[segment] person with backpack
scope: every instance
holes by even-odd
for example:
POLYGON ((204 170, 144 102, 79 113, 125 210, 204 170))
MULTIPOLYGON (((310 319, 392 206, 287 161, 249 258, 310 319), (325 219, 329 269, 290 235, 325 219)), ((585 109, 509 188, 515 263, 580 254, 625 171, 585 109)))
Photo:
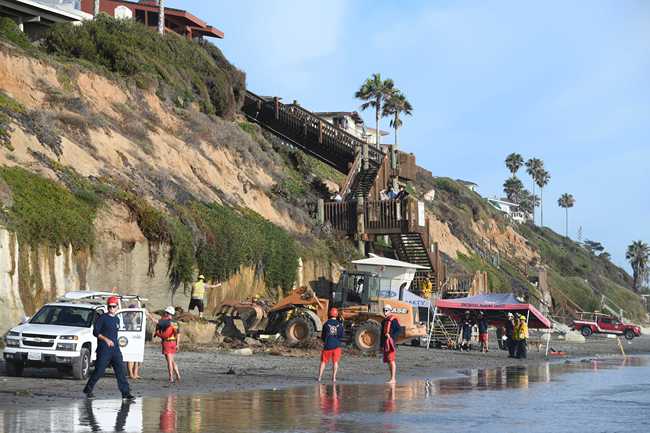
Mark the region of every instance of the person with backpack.
POLYGON ((178 367, 173 356, 177 353, 180 341, 179 328, 177 322, 172 319, 175 314, 175 308, 172 306, 168 306, 164 311, 162 319, 158 323, 156 329, 155 336, 161 338, 162 342, 162 353, 166 358, 169 377, 169 382, 173 383, 176 381, 180 381, 180 375, 178 367))
POLYGON ((388 304, 384 304, 383 310, 385 318, 382 320, 381 327, 380 345, 383 355, 383 362, 389 364, 390 378, 387 383, 392 384, 396 383, 396 361, 397 339, 401 331, 401 327, 397 318, 392 315, 392 306, 388 304))
POLYGON ((329 319, 323 324, 321 338, 324 344, 321 354, 321 360, 319 370, 318 381, 320 382, 326 366, 331 360, 333 365, 332 374, 332 382, 336 382, 336 378, 342 351, 341 346, 341 340, 344 335, 344 328, 342 324, 338 319, 338 310, 332 307, 329 311, 329 319))

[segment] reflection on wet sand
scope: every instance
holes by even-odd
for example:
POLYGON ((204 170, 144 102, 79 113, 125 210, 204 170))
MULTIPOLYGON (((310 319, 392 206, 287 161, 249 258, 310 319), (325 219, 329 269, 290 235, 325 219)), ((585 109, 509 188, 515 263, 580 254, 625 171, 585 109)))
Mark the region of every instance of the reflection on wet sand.
POLYGON ((230 431, 234 432, 289 431, 293 430, 327 432, 405 431, 400 416, 407 414, 416 415, 434 410, 453 411, 464 407, 449 405, 443 397, 470 391, 528 388, 536 383, 548 383, 556 376, 565 372, 584 370, 598 371, 620 366, 640 366, 648 364, 646 358, 629 358, 622 361, 589 361, 564 364, 525 366, 511 366, 493 369, 463 371, 464 377, 435 381, 423 380, 394 385, 362 384, 341 384, 273 390, 262 390, 205 395, 181 396, 170 395, 162 398, 144 398, 130 404, 115 400, 78 401, 64 408, 58 407, 21 410, 13 409, 0 409, 0 423, 8 433, 38 431, 66 431, 83 432, 96 431, 159 432, 170 433, 179 432, 230 431), (30 420, 39 419, 38 427, 30 420))

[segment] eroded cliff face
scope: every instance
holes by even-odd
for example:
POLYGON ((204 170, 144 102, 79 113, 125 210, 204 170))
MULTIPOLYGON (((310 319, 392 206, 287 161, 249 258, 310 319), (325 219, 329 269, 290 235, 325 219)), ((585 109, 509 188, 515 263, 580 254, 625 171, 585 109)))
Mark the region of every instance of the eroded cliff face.
MULTIPOLYGON (((104 179, 132 190, 153 204, 181 200, 189 196, 197 200, 250 209, 296 236, 302 236, 309 231, 305 212, 280 201, 271 190, 285 175, 285 164, 260 134, 242 129, 238 123, 203 114, 195 107, 180 109, 162 102, 153 89, 143 90, 120 78, 113 79, 77 66, 31 57, 0 41, 0 91, 22 107, 19 114, 8 116, 9 145, 0 147, 0 165, 21 167, 60 182, 61 168, 72 168, 79 176, 104 179)), ((111 290, 115 286, 120 292, 136 293, 148 298, 152 309, 172 304, 187 307, 190 291, 181 286, 174 295, 170 290, 168 271, 169 245, 149 243, 127 207, 111 200, 98 210, 95 222, 95 240, 93 248, 74 251, 71 247, 29 246, 5 227, 0 226, 0 333, 18 322, 23 315, 31 315, 43 304, 71 290, 111 290)), ((253 269, 243 268, 220 288, 209 293, 208 308, 216 308, 223 298, 240 298, 271 293, 253 269)), ((305 282, 336 278, 338 266, 305 260, 302 270, 305 282)), ((0 210, 11 208, 10 194, 0 194, 0 210)))
MULTIPOLYGON (((175 294, 171 292, 168 273, 169 248, 165 245, 158 246, 152 256, 151 246, 131 217, 127 208, 115 202, 101 208, 95 223, 96 241, 92 251, 75 251, 71 248, 32 247, 20 242, 16 234, 0 226, 0 335, 16 324, 25 316, 31 316, 40 306, 61 296, 67 291, 86 290, 111 291, 115 288, 121 293, 137 294, 148 299, 149 309, 159 309, 171 304, 187 308, 189 301, 190 290, 180 287, 175 294)), ((207 298, 207 311, 214 311, 224 299, 244 299, 255 295, 268 296, 270 292, 261 277, 252 268, 242 268, 239 273, 223 283, 222 287, 209 290, 207 298)), ((314 284, 319 281, 337 281, 340 266, 333 263, 309 260, 305 260, 300 269, 297 283, 314 284)))
POLYGON ((305 232, 307 228, 281 207, 267 194, 282 173, 282 168, 268 151, 235 123, 194 111, 176 111, 162 103, 153 90, 145 91, 137 88, 131 83, 120 83, 74 67, 65 67, 22 55, 6 45, 0 44, 0 90, 24 106, 31 118, 26 122, 11 121, 11 149, 0 148, 0 165, 24 167, 50 178, 56 177, 47 160, 71 167, 82 176, 104 176, 137 186, 148 194, 173 196, 188 193, 203 201, 233 204, 252 209, 270 221, 293 232, 305 232))

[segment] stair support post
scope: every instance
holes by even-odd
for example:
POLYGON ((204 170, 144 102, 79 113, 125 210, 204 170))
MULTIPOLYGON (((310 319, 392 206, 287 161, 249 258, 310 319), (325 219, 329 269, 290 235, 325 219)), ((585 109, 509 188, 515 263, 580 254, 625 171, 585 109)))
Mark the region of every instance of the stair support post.
POLYGON ((317 224, 322 225, 323 225, 325 221, 324 200, 322 199, 318 199, 317 206, 317 224))
POLYGON ((357 198, 356 205, 357 224, 356 228, 357 246, 359 253, 364 256, 366 255, 365 240, 365 204, 364 197, 360 195, 357 198))

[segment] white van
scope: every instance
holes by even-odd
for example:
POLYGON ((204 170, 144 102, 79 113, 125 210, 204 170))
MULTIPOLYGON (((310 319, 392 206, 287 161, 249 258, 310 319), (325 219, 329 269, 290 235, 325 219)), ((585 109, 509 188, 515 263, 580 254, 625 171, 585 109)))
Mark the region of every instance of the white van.
POLYGON ((118 296, 120 304, 117 314, 119 321, 118 342, 125 362, 143 362, 147 311, 141 307, 143 299, 133 295, 122 296, 116 293, 81 291, 69 292, 55 302, 44 305, 36 314, 24 323, 9 330, 5 337, 5 347, 3 354, 8 375, 13 376, 22 376, 25 367, 55 367, 63 372, 71 372, 76 379, 86 379, 96 358, 97 339, 93 335, 93 326, 97 317, 106 312, 106 301, 109 296, 118 296), (125 304, 135 303, 136 308, 121 308, 125 304))

